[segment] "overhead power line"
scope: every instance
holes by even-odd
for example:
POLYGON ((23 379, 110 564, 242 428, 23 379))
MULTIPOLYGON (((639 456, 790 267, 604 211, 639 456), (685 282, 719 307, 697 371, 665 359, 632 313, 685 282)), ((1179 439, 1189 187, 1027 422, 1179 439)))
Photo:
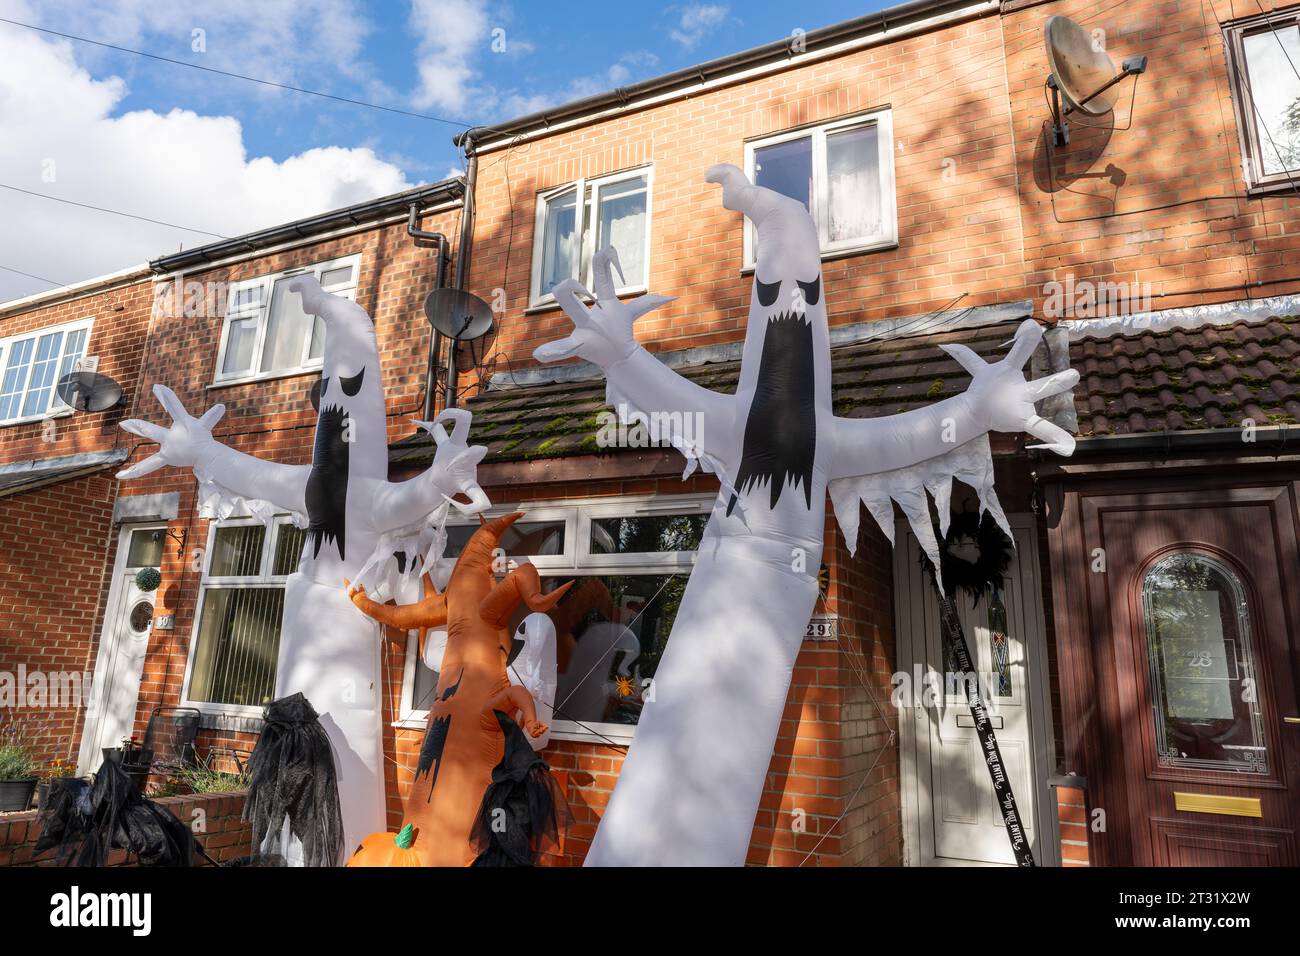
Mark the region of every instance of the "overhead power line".
POLYGON ((352 98, 223 70, 194 63, 58 31, 6 18, 0 17, 0 22, 46 34, 119 52, 125 53, 225 77, 301 94, 311 95, 348 104, 405 116, 451 125, 464 129, 471 128, 469 124, 436 116, 373 103, 352 98))
POLYGON ((229 237, 209 231, 181 225, 95 205, 75 201, 6 184, 0 182, 0 188, 6 189, 31 196, 91 210, 98 211, 153 224, 209 236, 214 238, 225 239, 229 237))
POLYGON ((0 264, 0 270, 47 283, 52 286, 62 288, 68 287, 67 284, 58 282, 44 277, 6 266, 0 264))

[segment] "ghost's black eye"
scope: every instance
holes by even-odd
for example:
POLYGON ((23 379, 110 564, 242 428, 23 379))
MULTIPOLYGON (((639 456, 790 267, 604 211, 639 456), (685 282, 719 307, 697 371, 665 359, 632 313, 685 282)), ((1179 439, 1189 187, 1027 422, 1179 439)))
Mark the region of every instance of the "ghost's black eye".
POLYGON ((817 305, 820 299, 821 289, 821 277, 819 276, 811 282, 797 282, 798 286, 802 290, 805 302, 809 305, 817 305))
POLYGON ((365 371, 364 367, 355 376, 349 377, 340 377, 340 383, 345 394, 349 396, 355 396, 361 388, 365 371))
POLYGON ((771 305, 775 302, 779 292, 781 284, 779 280, 773 283, 764 283, 755 278, 755 283, 758 299, 761 305, 766 307, 771 305))

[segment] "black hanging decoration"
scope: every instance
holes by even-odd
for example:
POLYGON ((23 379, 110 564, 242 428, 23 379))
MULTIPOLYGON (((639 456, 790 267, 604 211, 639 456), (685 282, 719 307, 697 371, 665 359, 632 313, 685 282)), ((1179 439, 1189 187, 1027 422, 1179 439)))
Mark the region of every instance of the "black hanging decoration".
MULTIPOLYGON (((966 594, 974 605, 983 597, 1002 589, 1003 582, 1013 554, 1012 542, 987 512, 964 511, 951 516, 948 532, 939 543, 939 549, 942 577, 949 599, 960 593, 966 594), (954 549, 960 547, 964 539, 973 541, 978 552, 971 561, 964 553, 954 553, 954 549)), ((934 569, 924 552, 920 557, 921 566, 934 584, 934 569)))
MULTIPOLYGON (((964 679, 969 708, 973 719, 982 754, 988 767, 995 794, 1017 865, 1024 867, 1036 866, 1024 826, 1020 817, 1009 777, 1006 771, 983 698, 978 680, 964 679)), ((963 630, 951 598, 940 595, 940 619, 941 627, 953 645, 959 668, 964 678, 976 674, 963 630)))
POLYGON ((242 820, 253 822, 253 851, 258 855, 268 835, 278 835, 287 817, 291 834, 302 842, 305 866, 337 866, 343 851, 343 831, 335 768, 329 741, 310 702, 300 692, 270 703, 264 710, 265 725, 249 761, 249 787, 242 820))
POLYGON ((505 737, 505 749, 501 762, 495 767, 471 834, 471 844, 478 854, 473 865, 481 867, 534 866, 546 847, 558 845, 559 831, 567 824, 568 808, 563 794, 548 765, 536 754, 522 731, 512 717, 500 711, 494 711, 505 737))
POLYGON ((135 783, 117 763, 105 760, 95 775, 92 785, 51 787, 49 803, 40 812, 41 834, 34 847, 36 854, 58 847, 60 863, 99 867, 106 865, 109 850, 120 849, 136 856, 140 866, 192 866, 197 846, 189 826, 141 794, 135 783))
POLYGON ((959 591, 967 594, 975 605, 982 596, 1000 591, 1011 559, 1011 542, 989 515, 976 512, 963 512, 952 515, 948 533, 940 543, 939 551, 942 575, 948 594, 941 593, 928 558, 923 554, 920 559, 939 597, 940 627, 953 650, 984 761, 988 768, 996 799, 1017 865, 1028 868, 1036 865, 983 696, 979 679, 953 599, 959 591), (979 552, 972 561, 952 551, 964 539, 973 539, 979 552))

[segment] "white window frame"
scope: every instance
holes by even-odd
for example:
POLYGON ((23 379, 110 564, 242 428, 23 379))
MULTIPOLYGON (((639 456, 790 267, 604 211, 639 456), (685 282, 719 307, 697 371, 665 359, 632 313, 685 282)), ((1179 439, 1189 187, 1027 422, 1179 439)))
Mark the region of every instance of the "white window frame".
MULTIPOLYGON (((892 109, 887 107, 821 124, 802 127, 774 135, 747 141, 745 145, 745 170, 751 182, 755 181, 755 152, 762 148, 811 137, 813 182, 813 217, 818 230, 822 259, 893 248, 898 245, 897 195, 895 185, 894 152, 892 109), (828 238, 828 189, 826 179, 826 139, 829 134, 872 125, 878 129, 878 158, 881 188, 882 232, 878 237, 870 239, 854 239, 830 242, 828 238)), ((753 225, 746 219, 743 232, 743 270, 748 271, 756 268, 753 225)))
MULTIPOLYGON (((546 211, 550 200, 571 190, 576 190, 576 220, 575 227, 579 242, 578 259, 579 272, 583 271, 584 252, 581 243, 586 230, 587 205, 585 201, 586 187, 591 186, 593 191, 593 206, 598 206, 600 188, 643 176, 646 180, 645 247, 646 276, 643 282, 620 286, 616 290, 620 296, 648 291, 651 268, 651 229, 653 204, 654 168, 652 164, 597 177, 587 177, 541 192, 537 194, 529 298, 529 309, 553 307, 556 302, 552 293, 540 293, 544 255, 546 211)), ((585 274, 576 276, 589 290, 592 286, 592 278, 588 268, 585 274)))
MULTIPOLYGON (((635 554, 592 554, 590 547, 591 518, 691 514, 709 515, 717 499, 716 493, 701 494, 603 497, 527 503, 517 506, 495 506, 486 513, 489 518, 522 510, 526 512, 525 521, 566 521, 566 556, 544 556, 530 559, 543 578, 573 579, 611 574, 624 575, 690 574, 697 552, 666 552, 635 554)), ((551 739, 603 743, 631 743, 637 725, 584 721, 580 724, 557 716, 552 722, 551 739)), ((412 707, 415 685, 417 641, 413 631, 408 637, 405 659, 399 720, 393 723, 396 728, 424 730, 429 710, 412 707)), ((477 526, 477 519, 456 519, 449 520, 449 525, 477 526)))
POLYGON ((1222 26, 1222 37, 1228 62, 1228 80, 1235 110, 1245 186, 1250 195, 1293 190, 1295 181, 1300 180, 1300 166, 1269 174, 1264 172, 1264 156, 1275 147, 1260 138, 1253 94, 1251 90, 1250 69, 1245 48, 1245 37, 1270 32, 1278 28, 1300 27, 1300 8, 1286 7, 1232 21, 1222 26))
POLYGON ((277 280, 308 274, 319 280, 325 272, 347 266, 352 266, 351 282, 324 287, 327 291, 355 302, 362 257, 359 252, 302 267, 298 267, 232 283, 227 290, 226 313, 223 317, 217 360, 214 369, 213 386, 227 385, 281 378, 319 371, 323 365, 323 358, 310 359, 311 335, 304 336, 300 361, 297 366, 267 371, 260 370, 264 352, 273 291, 277 280), (223 373, 232 320, 245 319, 251 316, 257 316, 257 328, 249 371, 223 373), (261 294, 256 307, 232 308, 239 293, 259 288, 261 294))
POLYGON ((73 370, 86 367, 86 361, 90 354, 91 339, 94 321, 92 317, 19 333, 0 339, 0 386, 2 386, 11 348, 16 344, 29 339, 33 342, 32 358, 27 367, 26 376, 20 389, 19 416, 0 420, 0 428, 67 416, 74 413, 74 409, 62 401, 57 394, 57 374, 67 355, 67 343, 70 335, 82 330, 86 333, 79 363, 73 370), (20 409, 25 402, 36 364, 35 351, 42 336, 58 332, 63 333, 59 354, 55 364, 56 378, 51 388, 51 397, 46 407, 37 413, 23 416, 20 409))
MULTIPOLYGON (((261 718, 264 710, 264 705, 244 705, 190 700, 190 690, 201 625, 209 591, 225 589, 286 588, 289 575, 272 575, 272 564, 280 527, 293 524, 290 515, 279 515, 268 521, 252 517, 232 518, 210 521, 203 559, 203 568, 191 631, 181 695, 180 706, 195 708, 206 714, 242 716, 261 718), (218 528, 243 527, 261 525, 267 529, 262 546, 260 569, 258 575, 236 576, 211 576, 210 571, 218 528)), ((278 669, 274 679, 278 687, 278 669)))

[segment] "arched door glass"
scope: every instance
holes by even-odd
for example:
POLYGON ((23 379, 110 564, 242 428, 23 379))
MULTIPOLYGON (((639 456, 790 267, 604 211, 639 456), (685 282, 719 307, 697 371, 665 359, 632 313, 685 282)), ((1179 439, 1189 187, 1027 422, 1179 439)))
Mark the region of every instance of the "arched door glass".
POLYGON ((1183 552, 1160 559, 1146 572, 1142 589, 1146 645, 1150 673, 1155 738, 1159 764, 1168 767, 1267 774, 1269 761, 1260 709, 1258 679, 1245 589, 1234 571, 1219 561, 1201 553, 1183 552))

